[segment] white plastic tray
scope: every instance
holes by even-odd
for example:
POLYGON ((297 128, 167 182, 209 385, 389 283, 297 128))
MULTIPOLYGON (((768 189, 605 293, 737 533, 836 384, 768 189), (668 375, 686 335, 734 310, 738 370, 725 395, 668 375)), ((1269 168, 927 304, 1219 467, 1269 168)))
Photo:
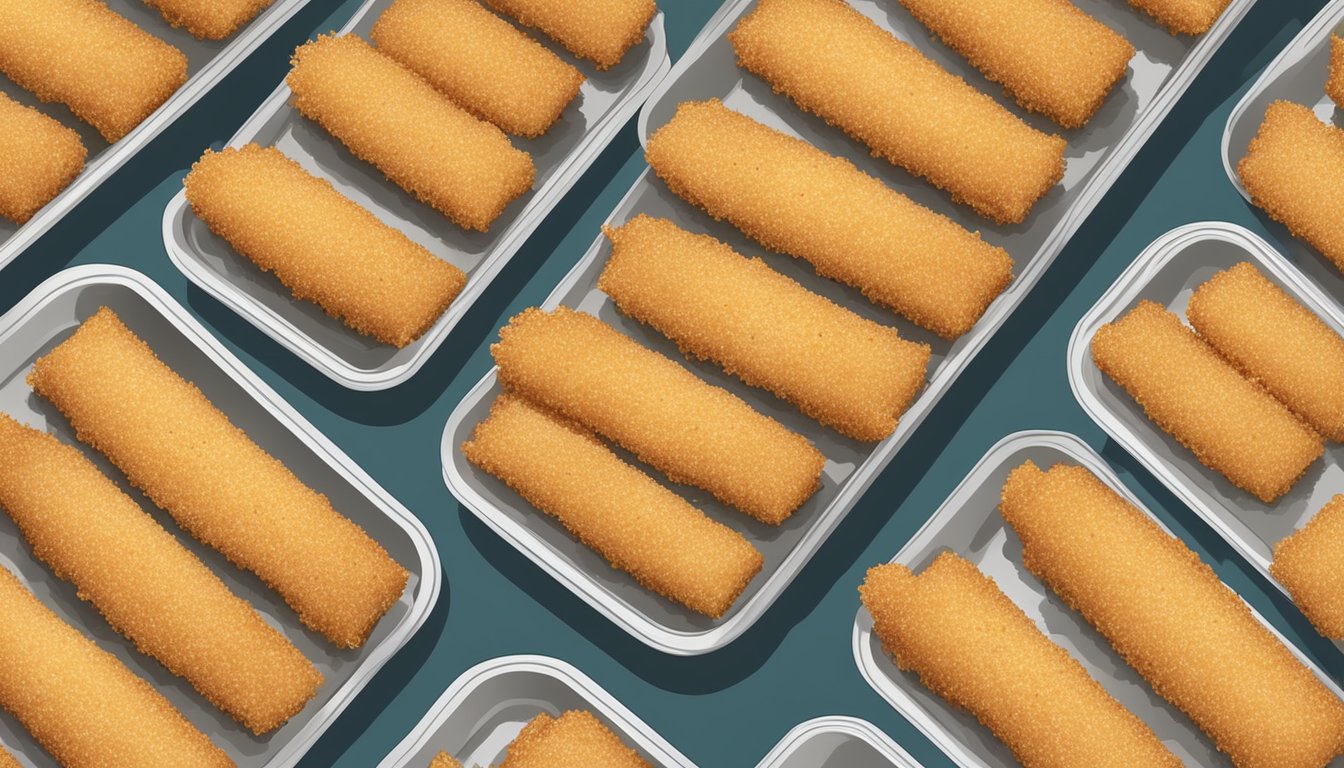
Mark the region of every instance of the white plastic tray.
MULTIPOLYGON (((670 68, 662 13, 652 20, 645 38, 615 67, 602 73, 540 36, 538 40, 581 69, 587 78, 578 97, 546 135, 532 140, 513 138, 514 145, 532 154, 537 172, 534 189, 509 205, 486 233, 466 232, 386 179, 376 168, 354 157, 340 143, 289 105, 290 90, 283 82, 230 140, 229 147, 253 142, 276 147, 414 241, 467 272, 467 285, 433 326, 420 338, 401 350, 355 333, 310 302, 300 302, 273 276, 264 273, 213 233, 192 211, 182 190, 168 203, 163 220, 164 243, 174 264, 194 283, 237 312, 263 332, 338 383, 355 390, 383 390, 408 380, 427 361, 470 307, 561 198, 582 175, 670 68)), ((368 0, 340 31, 367 38, 370 30, 392 0, 368 0)))
POLYGON ((220 41, 200 41, 181 29, 173 29, 159 13, 140 0, 105 0, 110 8, 155 36, 172 44, 187 56, 189 79, 179 90, 138 126, 116 143, 109 145, 96 130, 77 118, 63 105, 44 103, 0 74, 0 92, 56 118, 65 125, 78 131, 89 152, 84 171, 56 197, 22 226, 0 218, 0 270, 7 265, 196 102, 292 17, 309 0, 278 0, 230 38, 220 41))
MULTIPOLYGON (((564 530, 491 477, 469 465, 457 451, 500 390, 491 370, 450 415, 442 448, 445 479, 454 494, 503 537, 591 605, 645 643, 671 654, 700 654, 724 646, 745 631, 769 607, 918 426, 965 367, 1028 292, 1070 236, 1252 2, 1236 0, 1212 30, 1197 42, 1171 36, 1128 7, 1101 0, 1080 3, 1086 10, 1122 29, 1139 48, 1130 77, 1114 93, 1086 130, 1073 133, 1064 185, 1048 194, 1025 225, 1001 232, 950 204, 938 193, 869 155, 868 151, 793 107, 761 81, 738 70, 725 35, 752 3, 738 0, 719 11, 640 112, 641 140, 671 117, 679 101, 719 96, 734 109, 799 135, 828 152, 840 154, 923 203, 982 230, 990 241, 1004 245, 1017 260, 1018 277, 971 332, 952 344, 907 323, 897 323, 903 336, 932 344, 929 383, 903 417, 894 435, 877 444, 850 441, 802 416, 795 409, 724 374, 718 367, 686 361, 671 342, 621 314, 596 285, 610 249, 602 235, 542 305, 546 308, 564 305, 589 311, 645 345, 686 363, 709 382, 726 388, 813 442, 827 456, 822 488, 780 529, 757 525, 700 493, 685 493, 691 502, 722 522, 743 532, 765 554, 765 566, 733 608, 718 621, 707 620, 652 596, 566 534, 564 530)), ((747 255, 762 255, 773 267, 864 316, 886 324, 896 322, 893 314, 870 304, 856 291, 816 276, 804 263, 762 251, 726 224, 713 221, 679 200, 647 170, 607 219, 617 225, 641 213, 667 218, 690 230, 711 233, 747 255)), ((1000 93, 952 55, 931 43, 924 29, 893 3, 864 0, 857 7, 979 87, 1000 93)))
POLYGON ((1076 325, 1068 348, 1068 376, 1075 397, 1090 417, 1221 535, 1274 585, 1284 590, 1268 571, 1276 543, 1307 523, 1335 494, 1344 491, 1344 448, 1327 442, 1324 458, 1314 463, 1288 493, 1268 505, 1203 465, 1188 450, 1150 421, 1134 400, 1095 366, 1090 353, 1090 342, 1100 325, 1113 321, 1143 298, 1159 303, 1185 319, 1185 309, 1192 292, 1216 273, 1244 261, 1252 263, 1269 279, 1314 312, 1335 331, 1344 334, 1344 312, 1261 238, 1237 225, 1209 221, 1178 227, 1152 243, 1076 325))
MULTIPOLYGON (((950 549, 978 566, 1055 642, 1071 654, 1118 701, 1145 722, 1177 757, 1190 766, 1231 766, 1230 761, 1213 746, 1184 715, 1155 695, 1145 681, 1115 653, 1106 640, 1022 566, 1022 543, 997 511, 1001 490, 1009 472, 1029 459, 1044 469, 1061 462, 1085 467, 1127 500, 1153 517, 1095 452, 1074 435, 1047 431, 1026 431, 1007 436, 990 449, 914 537, 892 560, 920 572, 940 552, 950 549)), ((960 766, 1006 768, 1018 765, 1010 751, 968 713, 954 708, 922 686, 916 674, 899 671, 873 632, 870 614, 861 606, 854 623, 853 648, 857 665, 866 682, 960 766)), ((1253 615, 1335 694, 1344 696, 1338 686, 1251 608, 1253 615)), ((1344 764, 1344 758, 1330 763, 1336 768, 1344 764)))
POLYGON ((761 762, 756 768, 920 768, 919 764, 885 734, 867 721, 847 716, 816 717, 791 729, 761 762))
POLYGON ((554 715, 573 709, 589 710, 655 768, 694 768, 694 764, 590 678, 566 662, 545 656, 521 655, 490 659, 466 671, 452 684, 401 743, 379 764, 379 768, 424 768, 439 751, 446 750, 467 767, 497 765, 504 757, 507 747, 526 723, 542 711, 554 715))
MULTIPOLYGON (((281 729, 258 738, 208 703, 189 686, 116 633, 89 604, 79 600, 72 585, 58 580, 31 552, 9 517, 0 513, 0 566, 16 573, 48 607, 150 682, 243 768, 293 766, 391 656, 405 644, 426 619, 441 590, 441 565, 433 542, 421 523, 226 349, 165 292, 141 273, 108 264, 69 268, 44 282, 0 319, 0 410, 77 446, 216 573, 232 589, 296 645, 326 678, 315 699, 281 729), (257 578, 237 568, 181 531, 171 519, 124 482, 124 476, 98 454, 77 441, 68 423, 51 405, 31 391, 25 380, 34 360, 61 342, 101 306, 108 306, 171 367, 193 383, 239 427, 310 486, 329 497, 335 508, 361 526, 411 573, 402 598, 384 615, 362 649, 340 651, 301 625, 293 611, 257 578)), ((50 766, 56 764, 11 717, 0 712, 0 741, 22 753, 27 766, 50 766)))

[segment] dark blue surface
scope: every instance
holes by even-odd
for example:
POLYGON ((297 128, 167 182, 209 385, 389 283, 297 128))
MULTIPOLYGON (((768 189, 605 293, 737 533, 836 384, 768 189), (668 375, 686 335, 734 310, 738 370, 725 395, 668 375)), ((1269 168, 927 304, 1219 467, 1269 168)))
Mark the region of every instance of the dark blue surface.
MULTIPOLYGON (((849 647, 858 586, 867 567, 888 560, 929 516, 987 448, 1009 432, 1031 428, 1070 430, 1098 449, 1144 502, 1213 565, 1222 577, 1338 680, 1344 678, 1344 658, 1217 536, 1091 422, 1073 400, 1065 376, 1065 348, 1074 324, 1146 244, 1174 226, 1209 218, 1237 222, 1278 242, 1287 235, 1251 210, 1230 186, 1220 163, 1219 142, 1228 113, 1254 77, 1322 6, 1321 0, 1259 0, 1048 272, 784 595, 753 629, 722 652, 687 660, 649 650, 609 623, 480 524, 442 485, 438 442, 449 411, 490 366, 487 346, 508 316, 543 299, 597 236, 599 225, 644 167, 632 120, 494 282, 426 367, 410 383, 386 393, 354 393, 332 383, 186 281, 167 260, 160 233, 162 212, 186 170, 206 146, 226 140, 284 76, 289 52, 309 35, 339 27, 359 3, 315 1, 219 86, 0 275, 0 310, 7 309, 45 278, 71 264, 114 261, 152 276, 423 521, 435 538, 447 574, 442 598, 424 628, 383 670, 311 752, 303 766, 372 766, 400 741, 457 675, 479 661, 510 653, 538 653, 561 657, 583 669, 700 766, 753 766, 791 726, 817 715, 850 714, 872 720, 930 768, 952 764, 861 681, 849 647)), ((678 57, 719 4, 704 0, 663 0, 671 55, 678 57)))

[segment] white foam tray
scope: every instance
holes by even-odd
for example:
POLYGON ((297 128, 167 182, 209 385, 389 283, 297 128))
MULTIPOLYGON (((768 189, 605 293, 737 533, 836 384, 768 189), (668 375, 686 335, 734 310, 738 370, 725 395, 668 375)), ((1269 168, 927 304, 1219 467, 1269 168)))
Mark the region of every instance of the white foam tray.
POLYGON ((867 721, 847 716, 828 716, 813 719, 800 724, 789 731, 756 768, 920 768, 918 763, 884 733, 867 721))

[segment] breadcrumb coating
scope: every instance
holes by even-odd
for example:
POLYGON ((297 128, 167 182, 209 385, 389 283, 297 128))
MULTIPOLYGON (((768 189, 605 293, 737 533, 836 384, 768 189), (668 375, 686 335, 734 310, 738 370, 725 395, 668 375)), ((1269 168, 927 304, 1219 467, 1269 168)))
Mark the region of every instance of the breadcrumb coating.
POLYGON ((428 768, 462 768, 462 764, 445 751, 440 751, 431 761, 428 768))
POLYGON ((277 149, 250 145, 205 153, 183 180, 187 199, 193 210, 213 231, 265 272, 271 272, 300 300, 312 301, 356 331, 400 348, 416 340, 435 323, 467 282, 464 271, 440 259, 336 190, 328 181, 312 175, 277 149))
POLYGON ((713 361, 748 384, 763 388, 798 407, 803 413, 857 440, 874 441, 888 437, 924 383, 931 347, 902 339, 895 329, 867 320, 771 269, 762 259, 748 259, 713 237, 689 233, 669 221, 641 215, 617 228, 604 228, 613 250, 597 285, 625 312, 674 340, 684 354, 713 361))
POLYGON ((1225 476, 1233 484, 1269 504, 1286 492, 1324 452, 1323 439, 1258 384, 1244 377, 1169 311, 1154 302, 1142 301, 1125 316, 1098 329, 1090 345, 1095 364, 1137 401, 1149 419, 1192 452, 1201 463, 1225 476))
POLYGON ((1024 565, 1085 618, 1150 685, 1157 694, 1187 715, 1238 768, 1321 768, 1344 750, 1344 705, 1255 618, 1245 603, 1188 547, 1082 467, 1057 464, 1046 473, 1028 461, 1011 472, 1002 492, 1001 513, 1022 540, 1024 565))
POLYGON ((500 768, 652 768, 637 752, 628 746, 590 712, 585 710, 569 710, 555 718, 544 712, 539 714, 528 723, 510 745, 500 768))
POLYGON ((84 168, 87 150, 77 132, 35 109, 27 107, 0 93, 0 167, 5 171, 0 176, 0 216, 22 225, 74 180, 84 168))
POLYGON ((1111 90, 1123 79, 1136 50, 1128 40, 1065 0, 898 0, 903 7, 992 82, 996 82, 1025 109, 1042 114, 1066 129, 1079 128, 1086 124, 1104 102, 1111 90))
POLYGON ((641 41, 657 10, 654 0, 483 0, 489 5, 501 12, 514 18, 524 26, 537 28, 577 56, 594 62, 599 70, 605 70, 619 63, 629 49, 641 41))
POLYGON ((322 675, 284 636, 264 622, 252 607, 232 593, 220 579, 96 468, 80 451, 0 413, 0 507, 13 520, 39 560, 77 588, 80 598, 89 601, 117 631, 134 642, 137 648, 189 682, 205 698, 258 735, 274 730, 303 708, 322 684, 322 675))
POLYGON ((22 768, 19 762, 6 750, 2 747, 0 747, 0 768, 22 768))
POLYGON ((1323 122, 1306 106, 1278 100, 1268 107, 1265 118, 1245 157, 1238 163, 1238 173, 1253 202, 1274 220, 1286 226, 1292 235, 1305 241, 1327 258, 1340 270, 1344 272, 1344 219, 1338 212, 1344 209, 1344 131, 1323 122))
POLYGON ((5 567, 0 569, 0 671, 0 707, 14 717, 63 768, 160 768, 164 766, 190 766, 204 768, 231 768, 236 764, 148 683, 134 674, 113 655, 103 650, 47 608, 5 567))
POLYGON ((1021 764, 1038 768, 1137 768, 1144 765, 1177 768, 1181 765, 1146 724, 1121 705, 1063 649, 1048 639, 987 575, 953 552, 943 552, 918 576, 902 564, 887 564, 870 568, 859 590, 863 604, 873 618, 875 631, 901 670, 914 671, 926 687, 954 706, 968 711, 1006 745, 1021 764))
POLYGON ((1063 178, 1066 140, 1037 131, 990 98, 877 25, 842 0, 761 0, 729 35, 740 66, 763 78, 802 107, 871 148, 873 154, 925 179, 984 216, 1001 224, 1022 222, 1036 201, 1063 178))
POLYGON ((1344 441, 1344 339, 1311 311, 1278 287, 1249 263, 1243 262, 1215 275, 1196 290, 1188 301, 1187 316, 1198 335, 1248 378, 1254 380, 1327 439, 1338 442, 1344 441))
POLYGON ((1344 108, 1344 39, 1336 34, 1331 34, 1331 51, 1327 82, 1325 86, 1325 91, 1327 95, 1338 108, 1344 108))
POLYGON ((758 412, 730 392, 708 384, 672 360, 643 347, 588 314, 562 307, 550 312, 530 308, 512 318, 500 333, 500 341, 491 347, 502 386, 617 443, 674 481, 705 489, 722 501, 765 523, 779 525, 818 489, 825 457, 804 438, 758 412))
POLYGON ((712 101, 681 103, 674 118, 648 138, 646 156, 651 167, 674 193, 720 220, 725 219, 767 248, 808 261, 822 275, 859 289, 870 299, 949 340, 967 332, 1012 279, 1012 261, 1008 254, 946 217, 922 207, 849 163, 712 101))
POLYGON ((236 566, 254 572, 294 609, 302 622, 340 648, 360 647, 383 614, 402 596, 409 574, 358 526, 334 510, 326 497, 308 487, 240 430, 195 387, 169 368, 105 306, 83 322, 76 332, 37 361, 27 380, 37 393, 53 403, 75 428, 79 439, 106 455, 140 489, 193 536, 224 554, 236 566))
POLYGON ((1301 529, 1275 545, 1270 573, 1287 589, 1293 600, 1321 634, 1333 639, 1344 639, 1344 566, 1344 495, 1336 495, 1301 529))
POLYGON ((396 0, 379 18, 370 34, 378 50, 424 78, 435 88, 464 109, 512 134, 532 138, 545 134, 579 92, 585 78, 580 71, 473 0, 396 0))
POLYGON ((471 440, 461 446, 468 461, 498 478, 540 510, 558 519, 572 535, 603 556, 614 568, 629 573, 641 585, 696 612, 717 619, 727 611, 763 565, 763 556, 739 533, 709 517, 635 467, 624 462, 590 433, 521 399, 502 394, 493 404, 489 417, 476 426, 471 440))
POLYGON ((242 26, 254 18, 264 9, 272 4, 275 0, 210 0, 206 2, 199 0, 143 0, 146 4, 157 9, 173 27, 182 27, 198 39, 221 40, 232 35, 242 26))
POLYGON ((187 79, 187 58, 180 50, 148 33, 108 8, 102 0, 0 0, 0 71, 45 102, 58 102, 67 105, 76 116, 93 126, 109 143, 121 139, 170 97, 187 79))
POLYGON ((1230 4, 1232 0, 1129 0, 1130 5, 1150 15, 1165 27, 1173 34, 1201 35, 1209 30, 1223 12, 1230 4))
POLYGON ((287 82, 293 93, 292 104, 304 116, 318 123, 358 157, 376 166, 387 178, 466 229, 486 231, 508 204, 531 189, 536 171, 530 154, 512 147, 505 133, 456 106, 425 81, 355 36, 323 36, 296 49, 287 82))

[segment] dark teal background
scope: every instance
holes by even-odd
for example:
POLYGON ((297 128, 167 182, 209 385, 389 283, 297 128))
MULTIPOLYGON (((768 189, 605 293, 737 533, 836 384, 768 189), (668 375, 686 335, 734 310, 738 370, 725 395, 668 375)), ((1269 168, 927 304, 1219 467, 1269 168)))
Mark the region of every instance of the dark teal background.
MULTIPOLYGON (((385 393, 354 393, 335 385, 186 281, 169 263, 161 240, 161 212, 204 147, 225 141, 285 75, 289 51, 311 35, 339 27, 360 3, 315 0, 240 68, 0 274, 0 310, 6 310, 45 278, 68 265, 93 262, 125 264, 149 274, 421 519, 434 536, 447 574, 442 598, 423 629, 383 670, 312 750, 302 766, 373 766, 404 737, 457 674, 479 661, 510 653, 538 653, 561 657, 583 669, 701 767, 752 766, 795 724, 818 715, 849 714, 872 720, 930 768, 952 764, 862 681, 849 646, 859 584, 866 567, 888 560, 929 516, 987 448, 1010 432, 1034 427, 1072 431, 1100 451, 1141 499, 1215 567, 1218 573, 1334 677, 1344 681, 1344 658, 1220 539, 1089 420, 1073 400, 1065 375, 1065 347, 1075 322, 1146 244, 1174 226, 1210 218, 1237 222, 1280 242, 1287 235, 1247 207, 1224 176, 1218 145, 1228 113, 1254 77, 1322 6, 1322 0, 1259 0, 1025 301, 968 369, 795 582, 752 630, 723 651, 699 658, 673 658, 648 649, 605 620, 488 530, 448 492, 441 479, 439 440, 449 411, 490 366, 487 347, 510 314, 542 300, 589 246, 602 222, 644 166, 632 120, 510 263, 423 370, 410 383, 385 393)), ((717 6, 713 0, 661 0, 674 62, 717 6)))

